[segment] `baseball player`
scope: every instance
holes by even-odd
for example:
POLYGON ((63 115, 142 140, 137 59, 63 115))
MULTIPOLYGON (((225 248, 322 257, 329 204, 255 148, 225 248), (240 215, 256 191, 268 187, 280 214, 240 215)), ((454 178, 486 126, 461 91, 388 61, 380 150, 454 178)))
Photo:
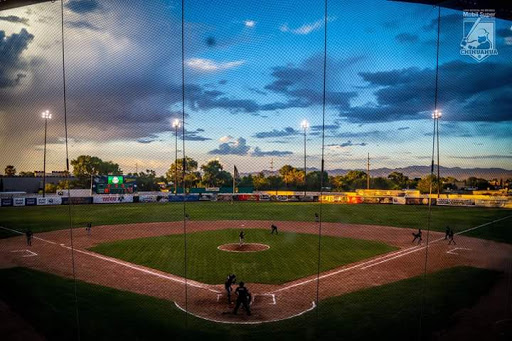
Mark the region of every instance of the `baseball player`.
POLYGON ((274 234, 274 231, 277 236, 278 232, 278 227, 276 225, 272 224, 271 227, 271 234, 274 234))
POLYGON ((185 220, 188 221, 190 220, 190 217, 188 213, 185 213, 185 220))
POLYGON ((27 246, 31 246, 32 244, 33 233, 30 228, 26 230, 25 234, 26 236, 27 246))
POLYGON ((232 289, 232 285, 236 283, 236 276, 235 274, 231 274, 227 276, 227 279, 225 283, 225 289, 227 293, 228 304, 232 304, 231 297, 232 289))
POLYGON ((92 235, 91 234, 92 223, 90 222, 88 222, 86 226, 86 231, 88 236, 92 235))
POLYGON ((317 213, 315 213, 315 221, 317 224, 320 220, 319 214, 317 213))
POLYGON ((244 282, 240 282, 238 287, 235 292, 237 294, 237 298, 235 307, 233 313, 236 315, 241 304, 243 306, 247 313, 247 315, 251 315, 250 307, 251 295, 248 289, 245 287, 244 282))
POLYGON ((456 243, 454 239, 454 232, 451 228, 448 236, 449 237, 449 241, 448 245, 451 245, 453 243, 455 246, 456 244, 456 243))
POLYGON ((239 235, 239 244, 240 246, 244 244, 244 240, 245 234, 243 230, 242 229, 239 235))
POLYGON ((418 231, 418 233, 413 233, 411 234, 415 237, 414 238, 412 242, 414 243, 418 238, 418 246, 421 243, 422 239, 422 232, 420 228, 418 231))
POLYGON ((449 226, 446 226, 445 231, 445 236, 444 240, 447 240, 450 234, 450 233, 451 230, 449 226))

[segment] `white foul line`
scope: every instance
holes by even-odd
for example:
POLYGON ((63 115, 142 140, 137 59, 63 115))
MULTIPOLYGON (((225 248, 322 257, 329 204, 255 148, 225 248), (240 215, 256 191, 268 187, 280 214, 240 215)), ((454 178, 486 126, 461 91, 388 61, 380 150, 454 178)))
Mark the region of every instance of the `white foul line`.
MULTIPOLYGON (((275 293, 299 286, 315 281, 335 275, 344 272, 358 268, 363 270, 412 253, 425 249, 427 246, 420 247, 416 246, 391 253, 350 267, 341 269, 337 271, 328 273, 317 278, 314 278, 287 286, 271 292, 275 293), (374 263, 381 259, 384 260, 374 263)), ((459 235, 488 225, 510 218, 512 215, 508 215, 508 216, 489 222, 455 233, 455 235, 459 235)), ((443 238, 439 238, 429 243, 429 245, 440 241, 445 239, 443 238)))
MULTIPOLYGON (((66 246, 64 244, 60 244, 61 247, 77 252, 94 257, 120 265, 136 270, 159 277, 180 283, 190 285, 190 286, 208 290, 212 292, 219 293, 219 291, 209 288, 205 285, 194 281, 188 280, 187 281, 167 275, 162 274, 146 269, 136 266, 126 262, 122 262, 113 258, 107 257, 94 253, 66 246)), ((55 244, 57 243, 38 237, 33 237, 35 238, 51 244, 55 244)), ((6 228, 0 226, 0 228, 21 234, 25 234, 19 231, 6 228)))
POLYGON ((227 321, 212 319, 195 314, 188 311, 180 306, 177 302, 174 302, 176 307, 187 314, 191 315, 197 318, 205 320, 212 322, 227 324, 237 324, 256 325, 266 323, 277 322, 294 318, 302 315, 316 308, 316 303, 312 300, 312 306, 309 308, 301 312, 291 316, 283 318, 263 321, 227 321))
POLYGON ((19 252, 25 252, 29 253, 29 255, 25 255, 21 257, 30 257, 37 256, 37 253, 31 251, 27 249, 23 250, 16 250, 10 251, 14 253, 19 252))
MULTIPOLYGON (((0 226, 0 228, 5 230, 9 231, 23 235, 26 233, 23 233, 23 232, 11 229, 0 226)), ((38 237, 33 236, 35 237, 32 238, 36 239, 52 244, 56 244, 55 242, 51 241, 38 237)))
POLYGON ((453 251, 460 250, 466 250, 471 251, 471 249, 467 248, 461 248, 457 247, 453 249, 445 252, 448 254, 458 255, 460 253, 456 253, 453 251))

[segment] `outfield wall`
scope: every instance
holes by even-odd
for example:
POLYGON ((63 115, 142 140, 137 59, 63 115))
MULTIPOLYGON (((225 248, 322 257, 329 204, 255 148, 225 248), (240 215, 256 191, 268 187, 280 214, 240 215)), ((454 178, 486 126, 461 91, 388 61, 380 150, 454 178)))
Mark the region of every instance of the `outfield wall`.
MULTIPOLYGON (((292 192, 268 194, 268 192, 225 194, 195 193, 184 195, 177 195, 159 192, 146 192, 135 195, 100 195, 77 197, 71 197, 52 195, 44 197, 32 195, 7 197, 0 198, 0 207, 47 206, 55 205, 105 204, 132 203, 153 203, 207 201, 213 201, 286 202, 319 202, 333 204, 366 204, 411 205, 429 205, 428 195, 418 196, 382 196, 373 195, 369 196, 359 195, 355 192, 321 194, 317 192, 307 192, 305 197, 303 192, 292 192)), ((460 195, 443 195, 438 199, 436 194, 432 199, 432 204, 439 206, 486 207, 512 208, 512 197, 506 196, 460 195)))

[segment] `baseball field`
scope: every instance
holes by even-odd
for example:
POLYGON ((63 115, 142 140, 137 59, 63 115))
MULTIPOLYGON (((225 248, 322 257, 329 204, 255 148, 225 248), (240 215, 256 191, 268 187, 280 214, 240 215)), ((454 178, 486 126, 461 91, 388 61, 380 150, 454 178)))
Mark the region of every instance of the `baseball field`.
MULTIPOLYGON (((0 328, 4 334, 22 328, 32 336, 50 339, 68 339, 80 332, 81 338, 158 339, 162 338, 221 339, 227 335, 244 339, 262 339, 271 336, 282 339, 311 339, 328 337, 334 339, 412 339, 434 335, 453 337, 468 320, 460 318, 460 311, 470 308, 478 310, 483 297, 491 297, 504 283, 512 253, 511 210, 486 208, 432 207, 431 232, 427 231, 428 207, 392 205, 344 205, 309 203, 244 203, 200 202, 187 204, 169 203, 2 208, 0 218, 0 269, 0 300, 8 304, 0 310, 2 316, 18 316, 0 328), (239 281, 244 281, 252 294, 251 317, 241 310, 237 316, 232 314, 233 306, 228 305, 223 283, 228 273, 236 273, 239 281), (444 231, 448 224, 455 232, 454 244, 448 244, 444 231), (22 233, 29 228, 35 233, 32 245, 28 247, 22 233), (412 234, 421 228, 423 232, 421 244, 412 243, 412 234), (239 231, 244 231, 246 249, 239 246, 239 231), (278 234, 270 234, 271 223, 278 227, 278 234), (315 212, 320 212, 322 223, 315 222, 315 212), (84 229, 87 222, 93 225, 90 234, 84 229), (184 211, 191 217, 184 221, 184 211)), ((485 317, 494 323, 494 314, 485 317)))

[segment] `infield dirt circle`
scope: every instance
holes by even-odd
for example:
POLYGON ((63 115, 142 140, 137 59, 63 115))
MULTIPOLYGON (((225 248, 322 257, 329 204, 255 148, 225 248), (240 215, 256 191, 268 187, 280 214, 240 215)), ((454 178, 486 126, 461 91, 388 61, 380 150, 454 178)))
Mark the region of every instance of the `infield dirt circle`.
POLYGON ((270 246, 265 244, 253 243, 246 243, 239 245, 241 244, 235 243, 231 243, 229 244, 225 244, 218 246, 218 249, 222 251, 233 252, 256 252, 265 251, 271 248, 270 247, 270 246))

